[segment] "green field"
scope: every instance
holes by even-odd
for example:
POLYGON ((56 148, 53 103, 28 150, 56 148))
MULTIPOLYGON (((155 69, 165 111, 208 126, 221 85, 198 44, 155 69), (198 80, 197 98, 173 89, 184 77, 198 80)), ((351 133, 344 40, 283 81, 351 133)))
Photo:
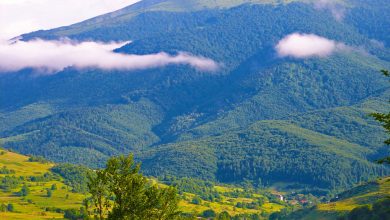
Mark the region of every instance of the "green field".
MULTIPOLYGON (((9 189, 4 189, 2 181, 0 193, 0 205, 4 205, 13 204, 14 211, 6 211, 0 212, 0 219, 63 219, 63 212, 68 209, 78 209, 83 206, 82 202, 89 195, 85 194, 72 192, 72 188, 65 184, 64 178, 54 173, 51 169, 56 165, 49 162, 29 162, 30 157, 4 150, 0 150, 0 167, 13 173, 8 174, 0 174, 0 181, 7 177, 14 177, 19 180, 16 186, 9 189), (29 193, 25 196, 18 195, 24 185, 29 188, 29 193), (52 194, 49 198, 46 189, 51 189, 54 184, 56 189, 51 190, 52 194), (45 175, 45 174, 50 176, 48 179, 38 180, 36 179, 45 175)), ((194 215, 200 215, 204 210, 212 209, 217 213, 226 211, 232 216, 240 214, 263 214, 266 216, 273 212, 279 211, 284 208, 284 205, 270 202, 268 198, 262 195, 253 193, 244 197, 236 196, 226 196, 230 193, 235 192, 245 193, 244 189, 231 186, 214 186, 212 190, 222 195, 218 201, 208 201, 201 199, 199 204, 193 204, 194 197, 200 197, 200 195, 185 192, 181 194, 180 210, 184 213, 190 213, 194 215), (246 208, 237 208, 236 204, 240 202, 249 204, 260 198, 264 199, 264 204, 256 209, 246 208)), ((160 187, 165 187, 166 185, 159 183, 160 187)), ((152 181, 158 182, 154 178, 152 181)))
POLYGON ((73 208, 79 208, 85 195, 76 193, 72 193, 70 188, 64 184, 62 179, 57 177, 59 179, 42 182, 34 182, 29 180, 30 177, 37 176, 41 176, 47 173, 51 173, 50 169, 54 166, 54 164, 48 163, 28 162, 29 157, 6 151, 0 150, 0 166, 5 167, 10 170, 14 170, 15 174, 0 174, 1 179, 7 176, 14 176, 18 178, 23 177, 24 179, 19 183, 17 187, 6 191, 4 190, 0 190, 0 204, 13 204, 15 208, 13 212, 0 212, 0 219, 51 219, 53 218, 62 219, 64 214, 51 211, 46 211, 46 208, 58 208, 62 210, 73 208), (18 193, 21 189, 22 185, 27 185, 31 192, 25 197, 18 196, 18 193), (57 189, 53 191, 52 196, 48 198, 46 190, 47 188, 51 188, 55 183, 57 189))

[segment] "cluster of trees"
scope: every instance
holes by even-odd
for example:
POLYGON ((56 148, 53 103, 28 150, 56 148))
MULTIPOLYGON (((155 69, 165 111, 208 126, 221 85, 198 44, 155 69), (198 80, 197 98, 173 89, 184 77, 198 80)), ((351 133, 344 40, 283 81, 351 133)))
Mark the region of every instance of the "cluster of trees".
POLYGON ((6 192, 8 192, 18 187, 22 180, 21 178, 14 176, 5 176, 0 179, 0 189, 1 189, 6 192))
POLYGON ((135 164, 133 156, 129 155, 128 157, 121 156, 112 158, 108 160, 107 165, 105 169, 96 171, 95 175, 90 176, 90 180, 88 185, 89 191, 92 196, 89 201, 91 206, 87 206, 87 211, 92 215, 99 219, 115 219, 119 220, 123 219, 142 220, 147 219, 172 220, 179 217, 178 204, 179 200, 176 189, 171 187, 166 188, 157 186, 157 185, 148 181, 140 172, 140 164, 135 164))
POLYGON ((24 197, 29 195, 30 193, 30 189, 25 183, 22 187, 22 188, 18 193, 19 196, 24 197))
POLYGON ((44 157, 42 156, 37 156, 31 155, 28 160, 30 162, 37 162, 45 164, 46 163, 48 163, 51 162, 44 157))
POLYGON ((15 170, 9 169, 5 166, 4 165, 1 169, 0 167, 0 174, 15 174, 15 170))
POLYGON ((71 187, 72 188, 72 192, 84 193, 88 192, 88 175, 91 175, 91 170, 88 168, 84 166, 80 166, 71 164, 58 164, 51 169, 51 171, 59 175, 64 178, 65 184, 71 187))
POLYGON ((237 208, 241 208, 252 209, 259 210, 259 209, 265 202, 266 201, 265 198, 260 198, 255 201, 249 203, 245 202, 238 202, 236 205, 237 208))
POLYGON ((191 178, 186 177, 182 178, 178 178, 171 176, 166 176, 163 178, 159 178, 162 182, 174 187, 177 189, 179 194, 183 194, 184 192, 191 193, 195 194, 200 197, 200 199, 207 201, 213 201, 218 200, 222 197, 221 196, 214 188, 214 183, 210 181, 207 181, 191 178))
POLYGON ((0 212, 14 212, 15 210, 14 205, 12 203, 6 204, 2 203, 0 206, 0 212))
MULTIPOLYGON (((223 211, 220 213, 218 213, 211 209, 209 209, 204 211, 203 211, 199 217, 206 219, 223 220, 258 220, 263 219, 267 217, 267 215, 253 214, 238 214, 233 216, 228 213, 229 212, 223 211)), ((196 217, 192 218, 195 219, 195 218, 196 217)))
MULTIPOLYGON (((59 180, 59 176, 49 172, 44 173, 43 175, 39 176, 29 176, 28 179, 29 181, 34 182, 46 182, 54 180, 59 180)), ((20 177, 23 178, 25 177, 20 177)))

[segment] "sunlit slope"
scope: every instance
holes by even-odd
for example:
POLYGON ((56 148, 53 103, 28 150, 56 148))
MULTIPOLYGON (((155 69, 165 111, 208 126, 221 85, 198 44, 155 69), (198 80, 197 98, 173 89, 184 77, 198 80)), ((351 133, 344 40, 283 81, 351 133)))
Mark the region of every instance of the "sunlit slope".
POLYGON ((335 220, 339 217, 344 215, 349 212, 355 208, 365 205, 369 205, 370 206, 374 203, 382 199, 386 198, 390 198, 390 176, 373 182, 366 183, 351 189, 337 196, 335 200, 325 204, 320 204, 314 208, 302 210, 296 212, 289 216, 288 219, 311 220, 335 220))
MULTIPOLYGON (((87 193, 75 193, 70 186, 66 185, 64 178, 52 172, 52 168, 57 164, 46 162, 32 162, 30 157, 0 149, 0 172, 5 174, 0 174, 0 205, 8 206, 10 203, 14 207, 13 211, 0 211, 0 219, 63 219, 64 211, 70 209, 78 209, 83 206, 83 200, 88 197, 87 193), (30 192, 26 195, 19 195, 23 186, 27 186, 30 192), (18 182, 7 188, 5 182, 10 182, 10 178, 18 182), (52 192, 50 198, 47 193, 48 188, 52 192)), ((184 192, 180 193, 181 201, 179 205, 182 212, 197 215, 208 209, 212 209, 218 213, 225 211, 229 212, 231 216, 239 214, 256 214, 263 213, 268 216, 271 212, 279 211, 285 207, 285 203, 276 203, 266 196, 254 193, 249 193, 240 188, 228 185, 222 186, 213 185, 208 189, 221 196, 219 199, 213 201, 201 199, 202 195, 193 193, 184 192), (261 199, 263 204, 254 208, 240 208, 236 207, 236 203, 249 203, 256 202, 261 199), (196 197, 199 198, 199 204, 194 204, 192 200, 196 197), (236 191, 243 193, 237 196, 236 191)), ((151 178, 151 182, 157 183, 162 187, 166 187, 166 185, 158 182, 155 178, 151 178)), ((268 191, 264 190, 264 193, 270 195, 268 191)))
POLYGON ((70 187, 65 185, 62 178, 53 174, 50 170, 55 164, 49 163, 29 162, 29 157, 11 152, 0 150, 0 167, 14 171, 10 174, 0 174, 0 179, 3 179, 1 184, 3 188, 0 191, 0 204, 6 205, 11 204, 15 207, 13 212, 0 212, 0 219, 63 219, 63 213, 57 213, 55 209, 62 210, 73 208, 77 209, 82 206, 82 202, 85 197, 84 195, 72 192, 70 187), (6 176, 18 179, 16 186, 8 189, 4 189, 4 179, 6 176), (19 196, 19 193, 23 185, 26 185, 30 190, 27 196, 19 196), (51 189, 55 185, 56 189, 52 191, 51 197, 47 197, 47 189, 51 189), (43 176, 51 176, 49 177, 43 178, 43 176), (49 207, 50 211, 45 210, 49 207))

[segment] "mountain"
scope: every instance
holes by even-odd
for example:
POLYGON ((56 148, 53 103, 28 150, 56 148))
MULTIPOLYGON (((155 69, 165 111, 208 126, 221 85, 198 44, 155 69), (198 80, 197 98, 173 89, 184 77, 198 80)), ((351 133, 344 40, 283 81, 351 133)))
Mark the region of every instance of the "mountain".
POLYGON ((193 177, 225 183, 240 183, 247 179, 255 185, 270 186, 282 182, 290 186, 308 187, 318 194, 344 189, 358 182, 389 174, 390 168, 371 162, 390 152, 383 142, 387 135, 368 114, 376 111, 387 112, 390 90, 387 81, 380 76, 379 69, 390 68, 388 3, 384 0, 376 0, 369 3, 359 0, 337 1, 346 11, 342 20, 333 16, 331 6, 319 8, 310 1, 151 1, 146 0, 127 8, 67 27, 23 35, 24 41, 36 38, 55 39, 66 37, 80 41, 133 41, 114 51, 125 54, 148 54, 164 51, 172 55, 182 51, 212 59, 221 64, 219 71, 213 73, 203 72, 184 65, 133 71, 67 68, 57 74, 37 77, 34 70, 26 69, 17 73, 0 75, 0 142, 6 147, 25 154, 41 155, 57 162, 68 162, 96 167, 102 167, 108 157, 119 154, 134 153, 137 159, 143 162, 145 173, 156 176, 173 175, 181 177, 193 177), (278 57, 274 46, 287 35, 298 32, 315 34, 344 44, 349 49, 338 51, 331 56, 300 59, 278 57))

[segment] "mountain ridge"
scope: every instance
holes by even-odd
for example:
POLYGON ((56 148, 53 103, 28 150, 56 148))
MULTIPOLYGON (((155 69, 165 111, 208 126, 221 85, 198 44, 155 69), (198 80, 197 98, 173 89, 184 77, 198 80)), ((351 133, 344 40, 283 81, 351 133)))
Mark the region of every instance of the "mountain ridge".
MULTIPOLYGON (((375 159, 388 152, 383 143, 385 134, 379 125, 366 115, 373 111, 386 111, 389 87, 385 79, 380 78, 379 69, 390 67, 387 42, 380 47, 372 39, 371 31, 385 27, 390 20, 377 21, 368 18, 379 10, 386 11, 386 7, 351 8, 343 21, 336 20, 329 11, 316 9, 310 4, 293 2, 289 4, 246 4, 231 8, 211 9, 187 12, 157 11, 143 13, 113 27, 109 16, 106 24, 92 31, 87 28, 76 34, 62 35, 76 41, 92 40, 105 41, 134 39, 132 43, 116 50, 119 54, 149 54, 163 51, 172 54, 182 51, 211 58, 225 66, 217 73, 207 73, 184 66, 170 66, 145 70, 131 71, 68 68, 54 75, 36 77, 33 70, 28 69, 14 74, 0 75, 0 85, 4 92, 0 94, 0 121, 0 142, 6 147, 28 154, 42 155, 58 162, 70 162, 97 167, 103 166, 106 158, 119 154, 135 153, 136 158, 145 164, 145 172, 157 176, 166 174, 228 182, 250 181, 255 185, 260 182, 268 187, 278 181, 297 182, 320 193, 346 188, 361 180, 368 180, 371 174, 379 176, 388 174, 389 169, 372 163, 375 159), (277 57, 274 45, 292 33, 310 33, 343 43, 352 49, 335 53, 327 57, 317 57, 302 59, 277 57), (292 175, 298 169, 300 173, 292 175)), ((26 35, 25 40, 30 38, 57 39, 57 29, 26 35)), ((379 30, 378 40, 386 39, 379 30)))

